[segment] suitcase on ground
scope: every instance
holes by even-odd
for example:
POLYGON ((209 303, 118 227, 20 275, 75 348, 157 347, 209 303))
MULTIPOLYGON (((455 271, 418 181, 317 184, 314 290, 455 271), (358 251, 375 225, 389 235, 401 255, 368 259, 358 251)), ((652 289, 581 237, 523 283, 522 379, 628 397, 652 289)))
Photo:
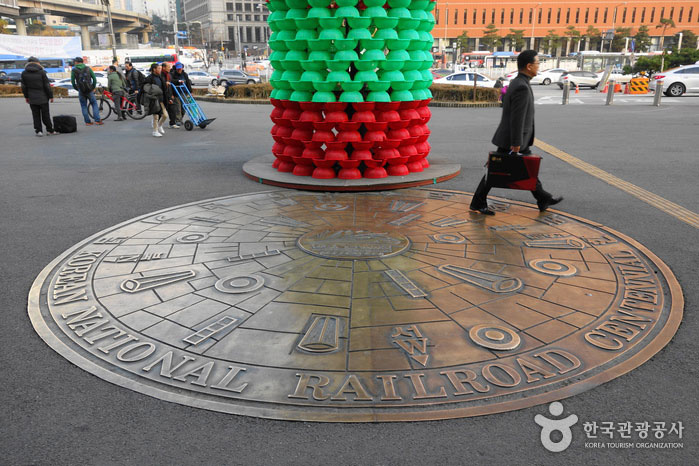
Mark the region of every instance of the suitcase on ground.
POLYGON ((495 152, 490 152, 487 165, 487 179, 490 186, 510 189, 535 191, 541 159, 541 157, 536 155, 526 155, 495 152))
POLYGON ((77 131, 77 121, 74 116, 66 115, 58 115, 53 117, 53 122, 54 130, 60 133, 71 133, 77 131))

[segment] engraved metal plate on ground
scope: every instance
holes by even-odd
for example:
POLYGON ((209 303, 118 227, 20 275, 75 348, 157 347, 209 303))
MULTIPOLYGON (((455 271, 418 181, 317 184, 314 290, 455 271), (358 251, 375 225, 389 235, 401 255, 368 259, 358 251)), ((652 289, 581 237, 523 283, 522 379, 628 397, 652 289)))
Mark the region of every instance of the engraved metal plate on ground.
POLYGON ((38 334, 59 353, 82 368, 106 380, 164 400, 223 412, 268 418, 335 422, 428 420, 470 416, 518 409, 574 395, 618 376, 645 362, 672 338, 681 320, 684 299, 677 281, 661 260, 630 238, 598 224, 560 212, 541 213, 532 205, 499 199, 492 203, 498 214, 489 218, 468 211, 471 194, 431 189, 414 189, 395 192, 340 194, 276 191, 227 197, 179 206, 129 221, 99 233, 75 246, 48 265, 36 280, 29 297, 29 315, 38 334))

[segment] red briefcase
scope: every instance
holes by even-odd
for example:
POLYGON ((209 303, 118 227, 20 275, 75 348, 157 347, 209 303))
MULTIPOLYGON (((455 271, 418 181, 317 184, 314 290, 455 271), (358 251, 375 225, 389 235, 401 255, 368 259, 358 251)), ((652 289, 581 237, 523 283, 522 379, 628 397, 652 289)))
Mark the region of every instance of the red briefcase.
POLYGON ((536 155, 530 155, 512 154, 496 152, 490 152, 487 165, 487 180, 490 186, 510 189, 534 191, 535 190, 541 161, 541 157, 536 155))

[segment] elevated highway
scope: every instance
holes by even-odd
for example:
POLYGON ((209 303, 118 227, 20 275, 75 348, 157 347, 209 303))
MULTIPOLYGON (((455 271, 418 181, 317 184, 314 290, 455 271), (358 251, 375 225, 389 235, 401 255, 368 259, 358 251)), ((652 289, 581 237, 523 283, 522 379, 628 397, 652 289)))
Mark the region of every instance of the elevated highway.
MULTIPOLYGON (((0 0, 0 2, 9 4, 15 7, 18 12, 8 15, 16 17, 17 31, 19 35, 26 35, 26 26, 23 20, 29 18, 44 15, 64 16, 66 22, 81 26, 81 32, 83 49, 90 49, 89 26, 108 22, 106 7, 100 3, 87 3, 74 0, 0 0)), ((139 42, 149 42, 149 34, 152 30, 151 23, 151 18, 143 14, 125 10, 112 8, 111 13, 115 34, 120 34, 121 44, 126 45, 126 33, 141 34, 139 42)))

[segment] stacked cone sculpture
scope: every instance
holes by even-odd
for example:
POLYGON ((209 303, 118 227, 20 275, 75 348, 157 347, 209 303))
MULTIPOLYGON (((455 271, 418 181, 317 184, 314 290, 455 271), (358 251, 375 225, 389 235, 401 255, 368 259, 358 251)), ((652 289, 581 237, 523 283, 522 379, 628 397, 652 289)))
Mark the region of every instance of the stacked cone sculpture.
POLYGON ((428 168, 427 157, 430 151, 428 126, 432 59, 431 55, 434 1, 428 0, 268 0, 270 13, 268 20, 272 33, 269 44, 273 51, 269 58, 274 71, 270 79, 273 90, 271 94, 275 168, 280 171, 323 179, 383 178, 389 176, 402 176, 428 168))

